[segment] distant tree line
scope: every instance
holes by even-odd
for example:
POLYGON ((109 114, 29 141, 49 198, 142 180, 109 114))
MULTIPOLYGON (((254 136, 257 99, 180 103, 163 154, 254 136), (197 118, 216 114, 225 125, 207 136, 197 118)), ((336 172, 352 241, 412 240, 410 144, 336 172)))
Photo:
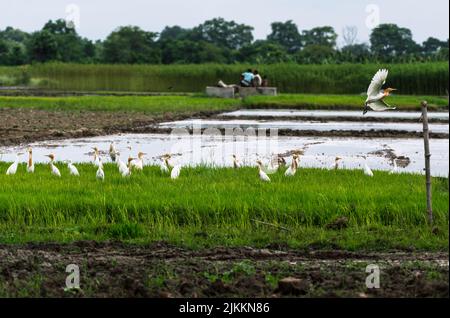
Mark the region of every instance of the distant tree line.
POLYGON ((145 31, 136 26, 125 26, 117 28, 103 41, 94 42, 77 34, 76 30, 67 26, 64 20, 48 21, 40 31, 29 33, 10 27, 0 31, 0 65, 19 65, 37 62, 48 62, 53 61, 83 63, 159 64, 236 63, 268 64, 286 62, 292 62, 302 64, 313 64, 385 62, 449 61, 449 40, 444 41, 431 37, 421 44, 414 42, 411 30, 392 24, 382 24, 372 30, 369 43, 356 43, 357 29, 353 27, 346 27, 343 31, 343 47, 337 48, 338 36, 333 27, 327 26, 318 27, 300 32, 296 24, 291 21, 271 23, 272 31, 265 40, 254 40, 252 32, 254 27, 218 18, 206 21, 190 30, 177 26, 167 26, 159 33, 145 31))

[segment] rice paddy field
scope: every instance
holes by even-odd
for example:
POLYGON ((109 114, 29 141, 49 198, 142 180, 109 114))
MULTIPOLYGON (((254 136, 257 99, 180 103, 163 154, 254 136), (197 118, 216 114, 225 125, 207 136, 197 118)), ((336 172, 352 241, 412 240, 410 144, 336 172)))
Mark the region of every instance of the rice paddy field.
MULTIPOLYGON (((448 179, 434 178, 434 194, 433 199, 435 218, 434 230, 427 222, 423 176, 410 174, 390 175, 386 172, 376 172, 374 178, 365 177, 361 170, 340 171, 317 169, 301 169, 294 178, 286 178, 281 171, 271 176, 271 184, 259 181, 256 168, 233 169, 200 167, 183 169, 179 180, 171 180, 169 176, 162 174, 158 167, 146 167, 142 173, 137 172, 127 179, 121 177, 114 164, 105 167, 106 180, 102 183, 95 178, 96 169, 90 164, 79 165, 81 178, 70 176, 65 165, 59 164, 63 177, 58 178, 51 176, 48 165, 37 165, 35 174, 27 174, 23 164, 16 176, 8 176, 2 173, 0 177, 0 242, 17 243, 42 241, 113 240, 147 243, 155 241, 164 241, 196 248, 211 246, 265 246, 272 243, 285 243, 291 247, 306 248, 310 246, 351 250, 372 250, 403 249, 448 251, 448 179)), ((0 169, 5 172, 7 165, 2 163, 0 169)))

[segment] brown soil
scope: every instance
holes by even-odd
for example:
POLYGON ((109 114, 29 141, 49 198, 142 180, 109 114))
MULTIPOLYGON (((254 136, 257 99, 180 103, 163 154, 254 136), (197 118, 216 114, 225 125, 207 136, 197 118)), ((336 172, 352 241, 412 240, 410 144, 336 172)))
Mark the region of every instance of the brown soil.
POLYGON ((102 243, 88 241, 69 244, 48 244, 0 245, 0 296, 51 297, 176 297, 391 297, 449 297, 448 270, 448 253, 355 253, 339 251, 309 251, 291 250, 281 246, 275 246, 265 249, 241 248, 225 248, 203 249, 198 251, 185 249, 163 243, 141 246, 110 242, 102 243), (65 290, 66 268, 71 263, 80 267, 80 290, 65 290), (365 283, 367 275, 365 267, 369 264, 377 264, 380 268, 380 289, 367 289, 365 283))

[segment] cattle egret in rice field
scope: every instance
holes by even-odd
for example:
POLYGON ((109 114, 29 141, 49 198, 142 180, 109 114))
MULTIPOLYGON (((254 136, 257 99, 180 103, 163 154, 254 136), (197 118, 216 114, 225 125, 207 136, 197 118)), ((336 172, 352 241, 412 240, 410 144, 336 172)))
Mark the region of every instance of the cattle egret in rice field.
POLYGON ((125 170, 121 171, 122 178, 123 177, 127 177, 131 176, 132 168, 133 167, 132 162, 136 159, 130 157, 128 160, 128 166, 126 166, 125 170))
POLYGON ((138 170, 142 171, 144 166, 144 157, 146 154, 142 152, 139 152, 137 158, 138 159, 133 159, 132 164, 135 168, 137 170, 138 170))
POLYGON ((382 87, 386 82, 388 75, 388 70, 384 69, 380 69, 375 75, 372 80, 367 92, 368 97, 365 103, 363 114, 364 116, 369 110, 378 111, 392 110, 396 108, 389 105, 383 100, 389 96, 391 92, 397 90, 393 88, 387 88, 382 91, 382 87))
POLYGON ((174 166, 174 167, 171 172, 171 179, 178 179, 178 176, 179 178, 181 171, 181 167, 182 169, 181 165, 178 165, 174 166))
POLYGON ((117 151, 113 142, 111 142, 109 150, 109 154, 112 162, 116 162, 117 155, 117 151))
POLYGON ((71 160, 68 160, 67 163, 68 168, 70 173, 70 175, 77 176, 79 176, 79 172, 78 170, 73 164, 71 160))
POLYGON ((104 181, 105 177, 105 175, 103 169, 103 165, 100 157, 98 158, 99 162, 98 169, 96 173, 96 178, 99 180, 104 181))
POLYGON ((120 153, 116 153, 116 163, 119 170, 120 175, 121 174, 125 173, 127 169, 128 169, 126 164, 120 159, 120 153))
POLYGON ((165 156, 161 157, 160 169, 162 173, 169 173, 170 171, 170 165, 168 160, 172 157, 169 155, 163 155, 165 156))
POLYGON ((388 173, 391 174, 395 174, 399 173, 399 170, 397 164, 396 159, 393 159, 393 169, 388 173))
POLYGON ((28 149, 29 159, 28 157, 27 168, 27 172, 30 173, 34 173, 35 168, 32 156, 32 149, 30 146, 28 149))
POLYGON ((366 176, 373 177, 374 175, 372 171, 368 165, 367 163, 367 159, 364 155, 363 159, 364 157, 364 173, 366 176))
POLYGON ((339 162, 343 159, 340 157, 336 157, 335 160, 335 162, 333 166, 334 170, 338 170, 339 168, 339 162))
POLYGON ((94 151, 94 157, 93 164, 97 167, 98 167, 102 166, 102 163, 100 159, 99 151, 97 147, 95 147, 91 149, 95 150, 94 151))
POLYGON ((17 153, 16 158, 14 162, 7 170, 6 175, 15 175, 17 171, 18 166, 20 158, 20 156, 24 153, 17 153))
POLYGON ((291 166, 286 170, 285 175, 287 177, 291 177, 295 175, 297 170, 298 164, 298 155, 294 154, 292 158, 291 166))
POLYGON ((53 154, 48 154, 50 155, 45 155, 50 158, 50 166, 52 175, 59 177, 61 177, 61 174, 58 168, 54 165, 55 155, 53 154))
POLYGON ((265 182, 269 182, 271 181, 267 174, 263 171, 263 165, 261 161, 259 160, 257 160, 257 163, 259 171, 259 176, 261 180, 265 182))
POLYGON ((233 154, 232 156, 233 158, 233 165, 234 169, 238 169, 241 168, 241 164, 237 158, 237 156, 233 154))

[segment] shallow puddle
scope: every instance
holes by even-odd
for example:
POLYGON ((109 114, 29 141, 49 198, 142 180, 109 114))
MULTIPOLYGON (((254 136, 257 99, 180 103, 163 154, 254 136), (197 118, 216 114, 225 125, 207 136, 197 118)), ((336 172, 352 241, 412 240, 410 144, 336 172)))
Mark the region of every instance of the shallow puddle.
MULTIPOLYGON (((317 118, 331 118, 335 117, 344 118, 361 118, 388 119, 408 119, 420 121, 421 113, 417 112, 392 111, 390 112, 370 112, 363 116, 361 111, 340 111, 318 110, 295 110, 285 109, 281 110, 275 109, 272 110, 268 109, 253 109, 251 110, 240 110, 221 114, 220 117, 225 117, 234 118, 239 117, 243 118, 248 117, 294 117, 317 118)), ((429 112, 427 116, 431 119, 449 120, 449 112, 429 112)))
MULTIPOLYGON (((110 143, 114 142, 124 161, 130 156, 136 156, 137 152, 141 151, 146 153, 145 164, 159 164, 161 155, 168 153, 174 154, 171 164, 178 164, 195 166, 201 164, 215 166, 233 166, 232 154, 236 154, 243 164, 254 166, 257 159, 261 159, 267 164, 274 154, 283 154, 289 164, 291 151, 303 150, 305 155, 301 157, 301 166, 330 169, 334 166, 334 162, 337 155, 343 159, 338 166, 343 169, 352 169, 359 168, 363 165, 365 160, 362 156, 367 156, 367 163, 373 170, 392 170, 392 158, 398 158, 399 171, 404 172, 423 173, 424 164, 423 139, 400 139, 380 138, 376 139, 354 138, 300 137, 280 137, 276 138, 264 137, 184 136, 174 136, 158 134, 124 134, 100 137, 55 141, 37 142, 32 144, 35 162, 48 162, 46 154, 54 153, 58 161, 70 159, 75 162, 92 162, 92 147, 97 147, 101 150, 105 163, 110 161, 108 151, 110 143)), ((448 177, 449 167, 449 143, 447 139, 431 139, 431 151, 432 175, 448 177)), ((16 152, 24 152, 25 147, 2 147, 0 151, 0 161, 14 161, 16 152)), ((26 163, 27 155, 22 155, 21 161, 26 163)))
MULTIPOLYGON (((189 129, 198 128, 207 128, 229 129, 238 128, 245 129, 249 128, 260 129, 275 129, 301 131, 316 131, 320 132, 333 131, 390 131, 405 132, 409 133, 414 132, 422 132, 423 128, 422 123, 395 123, 373 122, 347 122, 343 121, 329 122, 307 121, 275 121, 253 120, 244 120, 240 119, 232 120, 197 120, 187 120, 162 123, 158 126, 161 128, 185 128, 189 129)), ((449 133, 449 124, 429 124, 430 132, 437 133, 449 133)))

